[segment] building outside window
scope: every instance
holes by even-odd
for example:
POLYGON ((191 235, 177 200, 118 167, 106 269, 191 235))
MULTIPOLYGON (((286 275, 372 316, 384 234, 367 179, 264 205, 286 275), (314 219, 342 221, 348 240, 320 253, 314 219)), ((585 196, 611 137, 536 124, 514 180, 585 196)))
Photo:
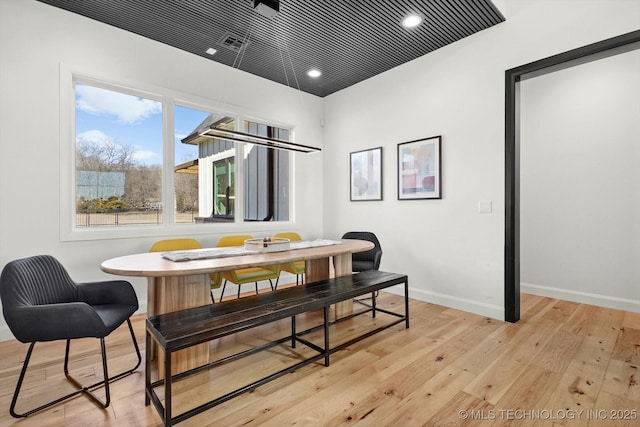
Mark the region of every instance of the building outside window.
MULTIPOLYGON (((223 129, 236 130, 236 119, 225 115, 212 113, 185 138, 181 143, 197 145, 199 149, 199 157, 197 161, 200 180, 199 215, 196 222, 234 222, 236 215, 236 170, 237 166, 236 157, 240 151, 243 162, 243 203, 244 221, 289 221, 289 152, 245 143, 241 144, 239 151, 237 143, 226 139, 201 136, 200 133, 212 126, 223 129)), ((245 120, 241 120, 243 132, 255 135, 268 136, 288 140, 289 130, 245 120)))

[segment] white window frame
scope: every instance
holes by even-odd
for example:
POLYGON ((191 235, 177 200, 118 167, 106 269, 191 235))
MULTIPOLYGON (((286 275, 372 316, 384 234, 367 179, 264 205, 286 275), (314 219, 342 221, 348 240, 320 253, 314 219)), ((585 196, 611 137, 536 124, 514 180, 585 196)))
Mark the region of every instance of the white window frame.
POLYGON ((175 153, 174 137, 175 133, 174 112, 175 105, 212 112, 218 112, 234 118, 237 130, 243 120, 266 123, 270 125, 289 129, 290 137, 294 139, 295 129, 292 125, 259 117, 250 111, 213 100, 186 94, 177 91, 122 79, 114 80, 95 74, 79 70, 65 64, 60 64, 60 208, 60 241, 105 240, 127 238, 194 235, 218 233, 245 233, 252 230, 265 233, 289 229, 294 226, 295 220, 294 174, 295 156, 291 155, 289 163, 289 221, 244 223, 244 205, 236 202, 244 200, 244 162, 237 159, 243 159, 244 148, 242 143, 235 144, 236 170, 236 194, 235 215, 234 222, 226 223, 175 224, 175 209, 163 209, 163 220, 161 224, 148 224, 92 228, 77 228, 75 222, 76 191, 75 164, 76 135, 75 118, 75 84, 80 83, 154 100, 162 104, 163 123, 162 136, 163 149, 162 172, 162 202, 164 206, 174 206, 174 179, 173 168, 175 153))

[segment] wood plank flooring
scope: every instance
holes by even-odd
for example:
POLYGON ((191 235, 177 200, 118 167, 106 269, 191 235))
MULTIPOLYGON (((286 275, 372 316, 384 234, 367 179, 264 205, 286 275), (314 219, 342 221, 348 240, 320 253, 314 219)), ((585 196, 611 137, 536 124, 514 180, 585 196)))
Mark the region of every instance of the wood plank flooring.
MULTIPOLYGON (((529 295, 522 295, 522 320, 515 325, 415 300, 410 301, 410 330, 399 324, 333 355, 330 368, 316 363, 269 383, 184 422, 180 426, 446 426, 640 426, 640 314, 636 314, 529 295)), ((101 411, 83 395, 23 420, 12 419, 8 409, 27 346, 16 341, 0 342, 0 426, 157 426, 162 424, 153 406, 144 407, 142 366, 135 374, 111 384, 112 405, 101 411)), ((280 369, 309 349, 300 345, 294 350, 284 345, 178 382, 175 388, 174 414, 267 373, 280 369)), ((62 371, 64 343, 37 343, 17 410, 22 411, 70 390, 62 371)), ((283 322, 211 342, 211 357, 220 357, 287 333, 290 324, 283 322)), ((85 339, 72 342, 71 372, 77 377, 88 382, 100 377, 99 340, 85 339)), ((126 325, 107 338, 109 369, 112 375, 135 362, 126 325)), ((374 319, 365 314, 331 328, 332 345, 388 319, 384 314, 374 319)), ((402 307, 402 297, 382 292, 378 304, 397 310, 402 307)), ((144 315, 132 319, 139 343, 144 353, 144 315)), ((320 312, 299 317, 299 324, 313 325, 321 322, 320 312)))

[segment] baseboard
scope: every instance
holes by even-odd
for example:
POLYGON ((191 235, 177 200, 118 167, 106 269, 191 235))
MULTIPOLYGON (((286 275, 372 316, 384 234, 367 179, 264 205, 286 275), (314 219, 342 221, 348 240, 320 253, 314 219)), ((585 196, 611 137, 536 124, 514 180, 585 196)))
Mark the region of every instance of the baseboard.
POLYGON ((521 283, 521 292, 534 295, 569 301, 585 304, 632 312, 640 313, 640 301, 609 296, 564 289, 554 288, 538 285, 526 283, 521 283))
MULTIPOLYGON (((420 289, 410 288, 409 289, 409 297, 415 299, 467 312, 500 320, 504 320, 504 307, 488 304, 444 294, 437 293, 420 289)), ((402 286, 395 286, 384 290, 397 295, 404 295, 404 291, 402 286)))
POLYGON ((10 340, 14 340, 15 338, 11 332, 8 326, 9 325, 4 324, 0 326, 0 342, 8 341, 10 340))

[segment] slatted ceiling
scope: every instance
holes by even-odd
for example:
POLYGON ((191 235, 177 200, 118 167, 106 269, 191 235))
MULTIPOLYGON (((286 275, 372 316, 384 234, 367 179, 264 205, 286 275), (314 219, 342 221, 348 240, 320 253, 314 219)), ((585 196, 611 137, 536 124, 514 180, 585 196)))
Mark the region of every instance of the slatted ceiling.
MULTIPOLYGON (((494 20, 496 18, 492 15, 491 10, 488 10, 487 13, 475 15, 480 19, 481 23, 481 27, 485 27, 490 24, 491 20, 488 18, 493 17, 494 20)), ((478 8, 479 4, 475 0, 471 0, 472 4, 472 7, 478 8)), ((462 2, 462 5, 467 6, 470 4, 467 2, 462 2)))
MULTIPOLYGON (((470 19, 469 22, 471 27, 475 32, 479 31, 484 28, 484 25, 480 24, 477 14, 469 13, 470 19)), ((455 1, 451 2, 451 7, 454 14, 461 14, 468 13, 468 9, 464 6, 455 1)))
POLYGON ((435 7, 431 10, 435 20, 437 20, 437 27, 439 32, 446 34, 450 36, 452 40, 457 40, 461 38, 465 37, 471 34, 471 32, 468 28, 468 23, 464 26, 460 26, 457 22, 448 20, 449 12, 438 5, 438 7, 435 7))
MULTIPOLYGON (((485 27, 493 22, 500 19, 496 9, 494 8, 483 8, 482 2, 478 0, 472 0, 474 6, 476 10, 480 10, 484 12, 477 15, 482 18, 482 21, 485 27)), ((463 1, 462 4, 466 4, 463 1)))
POLYGON ((168 1, 146 0, 38 0, 44 3, 94 19, 220 63, 254 74, 320 96, 325 96, 395 67, 501 22, 505 19, 489 0, 280 0, 280 11, 273 20, 254 12, 252 0, 178 0, 168 1), (216 44, 226 32, 245 38, 250 27, 251 38, 241 61, 236 53, 216 44), (419 27, 407 30, 400 25, 401 20, 411 12, 421 14, 424 20, 419 27), (323 74, 319 79, 310 79, 305 73, 312 68, 319 68, 323 74), (219 50, 214 56, 204 53, 210 46, 219 50))

